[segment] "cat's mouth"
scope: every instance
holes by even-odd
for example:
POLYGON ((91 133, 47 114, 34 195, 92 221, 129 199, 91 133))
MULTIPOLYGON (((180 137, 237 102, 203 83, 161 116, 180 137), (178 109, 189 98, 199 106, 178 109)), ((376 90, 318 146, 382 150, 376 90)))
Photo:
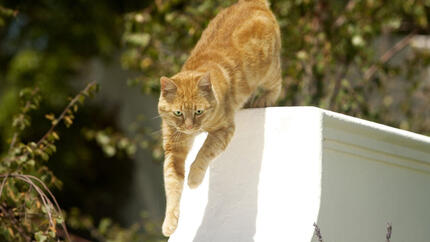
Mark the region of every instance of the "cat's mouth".
POLYGON ((200 129, 180 129, 179 131, 186 134, 195 134, 201 132, 200 129))
POLYGON ((180 131, 186 134, 193 134, 197 132, 194 130, 182 130, 180 131))

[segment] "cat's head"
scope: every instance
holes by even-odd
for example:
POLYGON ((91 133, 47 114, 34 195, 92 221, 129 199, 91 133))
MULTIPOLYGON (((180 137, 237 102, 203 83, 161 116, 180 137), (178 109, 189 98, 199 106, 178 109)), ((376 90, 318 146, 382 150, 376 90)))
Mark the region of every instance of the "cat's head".
POLYGON ((215 109, 217 103, 214 91, 211 82, 210 72, 203 73, 201 72, 187 71, 185 72, 181 72, 170 78, 165 77, 161 77, 160 81, 161 87, 161 91, 158 109, 160 115, 167 124, 175 127, 178 131, 189 134, 197 133, 203 131, 205 124, 210 118, 215 109))

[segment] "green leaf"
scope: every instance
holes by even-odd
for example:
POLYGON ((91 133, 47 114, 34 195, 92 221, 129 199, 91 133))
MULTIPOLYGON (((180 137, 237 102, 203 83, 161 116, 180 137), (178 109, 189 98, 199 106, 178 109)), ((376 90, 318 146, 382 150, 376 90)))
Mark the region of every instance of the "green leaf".
POLYGON ((31 167, 34 167, 36 163, 34 159, 29 160, 26 164, 27 164, 31 167))
POLYGON ((104 145, 103 150, 107 156, 112 157, 116 154, 116 150, 114 146, 108 145, 106 146, 105 147, 104 145))
POLYGON ((111 226, 112 222, 109 218, 103 218, 100 222, 98 228, 98 229, 101 234, 105 234, 110 226, 111 226))
POLYGON ((80 95, 78 98, 78 102, 81 104, 83 104, 85 101, 85 96, 84 95, 80 95))
POLYGON ((27 155, 24 155, 20 156, 17 163, 20 164, 22 164, 28 160, 28 156, 27 155))
POLYGON ((53 114, 47 114, 46 113, 45 118, 52 121, 53 120, 55 120, 55 115, 53 114))
POLYGON ((130 145, 130 143, 128 139, 126 138, 121 138, 118 143, 118 147, 121 149, 123 149, 130 145))
POLYGON ((100 144, 105 145, 109 143, 110 143, 110 137, 103 132, 98 132, 96 136, 96 139, 100 144))
POLYGON ((50 238, 55 238, 56 237, 56 233, 52 228, 49 232, 48 230, 48 234, 50 238))
POLYGON ((127 154, 130 156, 135 154, 137 150, 137 149, 136 145, 132 144, 128 146, 126 150, 127 154))
POLYGON ((143 47, 145 47, 149 44, 151 37, 151 35, 147 33, 132 33, 134 34, 129 34, 124 36, 124 38, 125 42, 143 47))
POLYGON ((56 221, 58 224, 62 224, 64 221, 64 220, 63 216, 58 216, 56 220, 56 221))
POLYGON ((49 155, 47 153, 40 149, 36 149, 38 150, 35 150, 35 153, 44 160, 46 161, 49 160, 49 155))
POLYGON ((66 126, 66 127, 70 127, 73 123, 72 118, 69 116, 64 116, 64 119, 63 119, 66 126))
POLYGON ((37 242, 43 242, 47 241, 48 237, 47 236, 43 234, 44 233, 40 231, 36 233, 35 234, 35 238, 37 242))
POLYGON ((51 135, 52 135, 55 140, 59 140, 60 138, 57 133, 58 132, 53 131, 51 135))
POLYGON ((56 152, 56 146, 52 144, 51 144, 49 146, 48 144, 48 148, 53 152, 56 152))

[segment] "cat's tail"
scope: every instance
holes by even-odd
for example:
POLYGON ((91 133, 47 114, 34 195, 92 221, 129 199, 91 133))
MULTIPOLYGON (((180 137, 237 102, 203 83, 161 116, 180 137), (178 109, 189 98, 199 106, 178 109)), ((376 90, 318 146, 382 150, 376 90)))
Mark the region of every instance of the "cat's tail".
POLYGON ((239 2, 259 2, 265 4, 268 8, 270 5, 270 3, 266 0, 239 0, 239 2))

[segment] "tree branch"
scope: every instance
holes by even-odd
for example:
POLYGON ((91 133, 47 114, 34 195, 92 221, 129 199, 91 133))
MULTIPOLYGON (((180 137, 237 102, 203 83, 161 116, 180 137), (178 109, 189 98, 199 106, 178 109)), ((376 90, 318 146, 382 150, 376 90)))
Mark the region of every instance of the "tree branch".
POLYGON ((334 27, 336 27, 336 28, 344 24, 344 23, 346 19, 345 13, 349 12, 350 11, 354 8, 357 2, 357 0, 350 0, 347 4, 344 11, 342 12, 345 14, 340 15, 335 21, 334 23, 334 27))
MULTIPOLYGON (((96 85, 96 82, 91 82, 81 91, 74 97, 62 112, 58 118, 54 120, 50 128, 36 144, 36 147, 39 147, 48 137, 54 130, 58 125, 64 118, 68 111, 78 102, 80 97, 86 95, 90 89, 91 88, 96 85)), ((21 158, 22 157, 26 156, 31 152, 27 150, 25 152, 17 157, 12 158, 12 160, 17 160, 21 158)))
POLYGON ((13 135, 9 148, 9 151, 12 150, 13 146, 14 147, 18 137, 18 132, 15 132, 13 135))
POLYGON ((5 177, 4 177, 2 182, 0 186, 0 197, 1 199, 2 192, 7 179, 9 175, 10 174, 6 174, 5 177))
POLYGON ((381 56, 378 63, 373 64, 364 74, 364 78, 366 81, 370 80, 377 70, 378 64, 383 64, 387 62, 396 54, 407 46, 415 35, 416 35, 417 31, 416 29, 415 29, 405 37, 401 40, 398 42, 381 56))
POLYGON ((66 107, 57 119, 53 122, 51 127, 45 134, 37 143, 37 146, 39 146, 52 132, 56 127, 63 119, 66 114, 70 108, 78 102, 80 97, 88 92, 89 89, 95 85, 96 85, 96 82, 93 81, 86 86, 86 88, 76 95, 66 107))

